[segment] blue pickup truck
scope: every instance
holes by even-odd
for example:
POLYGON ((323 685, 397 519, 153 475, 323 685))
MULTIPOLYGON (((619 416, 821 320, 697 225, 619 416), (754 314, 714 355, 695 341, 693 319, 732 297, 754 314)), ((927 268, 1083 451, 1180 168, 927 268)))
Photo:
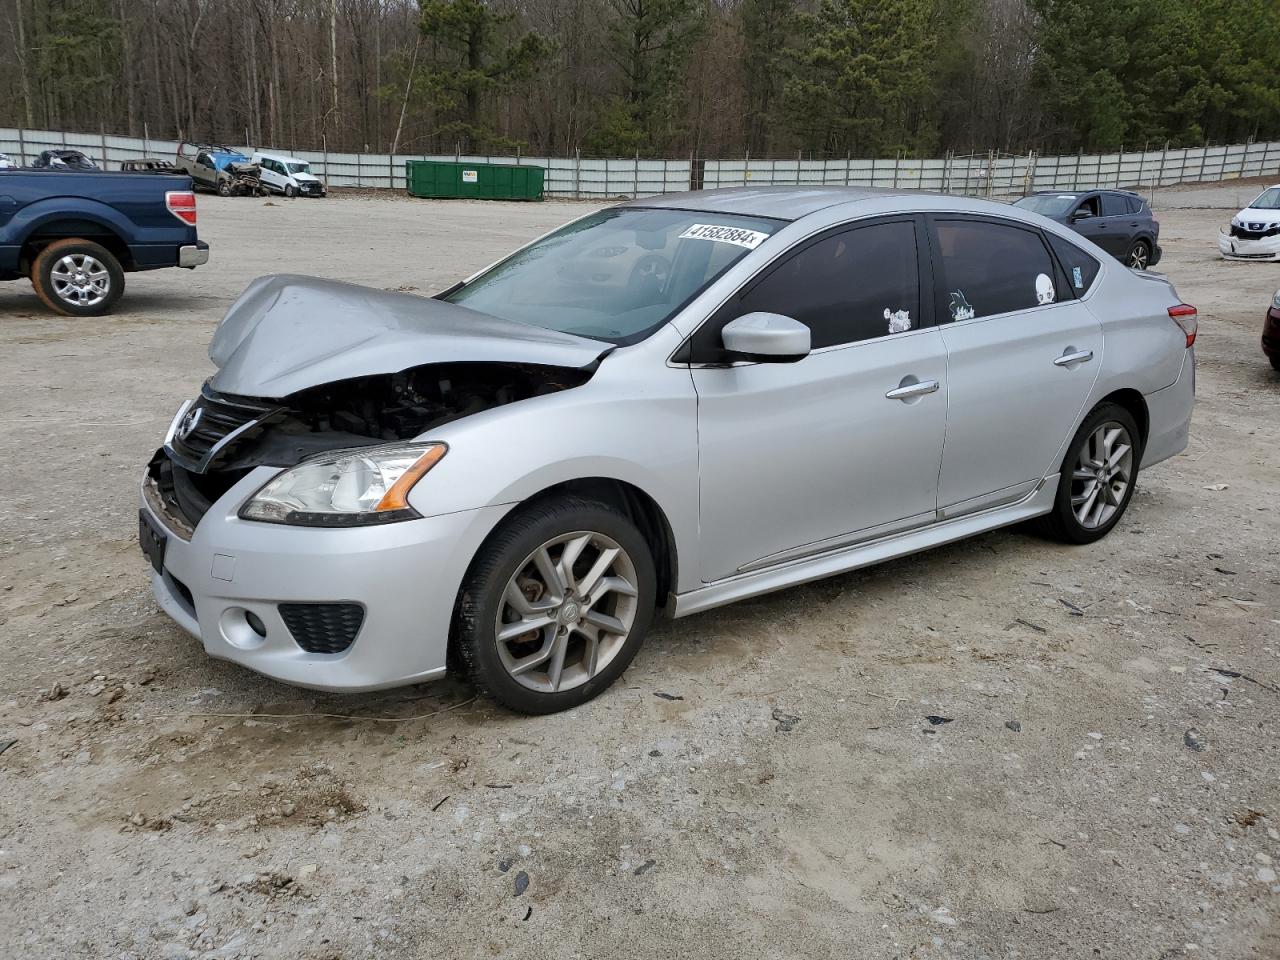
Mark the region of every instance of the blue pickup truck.
POLYGON ((209 261, 209 245, 198 240, 196 201, 190 177, 132 173, 48 171, 0 169, 0 280, 30 279, 41 300, 52 310, 71 316, 96 316, 108 313, 124 292, 124 273, 172 267, 193 268, 209 261))

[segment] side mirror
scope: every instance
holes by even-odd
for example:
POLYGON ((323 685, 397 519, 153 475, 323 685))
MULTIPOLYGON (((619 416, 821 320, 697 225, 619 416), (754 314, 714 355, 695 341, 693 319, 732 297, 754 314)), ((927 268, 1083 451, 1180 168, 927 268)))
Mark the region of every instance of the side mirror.
POLYGON ((721 334, 724 347, 734 359, 762 362, 795 362, 808 355, 811 348, 810 328, 793 318, 778 314, 763 312, 755 312, 738 317, 724 326, 721 334))
POLYGON ((1073 212, 1071 216, 1071 221, 1076 222, 1082 220, 1091 218, 1093 215, 1088 209, 1080 209, 1073 212))

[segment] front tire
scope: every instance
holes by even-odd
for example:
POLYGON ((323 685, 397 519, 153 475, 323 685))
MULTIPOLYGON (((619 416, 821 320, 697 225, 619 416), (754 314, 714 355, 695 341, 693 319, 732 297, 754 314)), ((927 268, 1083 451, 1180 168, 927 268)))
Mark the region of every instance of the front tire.
POLYGON ((1101 539, 1117 524, 1127 508, 1135 488, 1142 451, 1141 435, 1133 417, 1125 408, 1113 403, 1101 403, 1087 416, 1070 444, 1062 465, 1053 511, 1036 522, 1039 532, 1053 539, 1070 544, 1087 544, 1101 539))
POLYGON ((454 638, 457 653, 476 688, 511 710, 531 714, 547 714, 568 709, 590 700, 610 686, 625 670, 639 650, 655 610, 656 570, 648 543, 629 519, 602 503, 572 496, 534 502, 509 518, 481 547, 460 591, 455 613, 454 638))
POLYGON ((217 192, 220 197, 230 197, 232 194, 232 188, 230 182, 225 179, 219 179, 217 186, 217 192))
POLYGON ((38 296, 51 309, 64 315, 81 317, 98 316, 108 313, 123 294, 125 282, 122 268, 114 256, 99 244, 79 239, 70 238, 53 242, 40 251, 32 265, 31 280, 38 296))
POLYGON ((286 198, 293 199, 296 195, 297 192, 295 187, 291 184, 287 184, 284 190, 284 195, 286 198))

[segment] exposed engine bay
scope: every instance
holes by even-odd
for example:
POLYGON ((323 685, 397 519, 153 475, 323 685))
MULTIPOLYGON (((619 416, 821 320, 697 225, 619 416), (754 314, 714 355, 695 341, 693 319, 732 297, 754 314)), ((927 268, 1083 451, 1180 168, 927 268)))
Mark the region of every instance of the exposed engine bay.
POLYGON ((214 501, 257 466, 291 467, 310 456, 328 451, 413 439, 434 427, 504 405, 578 386, 589 380, 596 366, 577 368, 490 362, 460 362, 420 366, 396 373, 373 375, 315 386, 276 401, 218 393, 207 384, 173 428, 173 433, 152 460, 148 470, 168 514, 192 529, 214 501))

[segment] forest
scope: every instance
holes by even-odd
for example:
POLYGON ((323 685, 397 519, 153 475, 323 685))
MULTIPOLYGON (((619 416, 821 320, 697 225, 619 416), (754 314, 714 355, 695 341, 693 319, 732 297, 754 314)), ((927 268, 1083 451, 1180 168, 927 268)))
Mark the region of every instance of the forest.
POLYGON ((1280 138, 1280 8, 1278 0, 8 0, 0 6, 0 125, 312 149, 403 153, 466 152, 648 157, 933 156, 943 152, 1101 151, 1168 143, 1176 146, 1280 138))

